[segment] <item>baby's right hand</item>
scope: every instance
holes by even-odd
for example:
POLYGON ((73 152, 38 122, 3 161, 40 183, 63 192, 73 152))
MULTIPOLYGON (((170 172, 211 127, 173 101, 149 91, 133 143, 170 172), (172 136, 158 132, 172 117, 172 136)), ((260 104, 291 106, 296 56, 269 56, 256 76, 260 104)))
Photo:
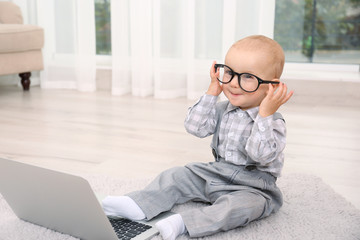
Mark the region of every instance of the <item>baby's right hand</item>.
POLYGON ((219 76, 219 72, 216 72, 215 66, 216 62, 216 61, 214 61, 211 67, 210 72, 211 82, 209 86, 208 90, 206 93, 206 94, 216 96, 220 95, 220 94, 222 91, 222 86, 218 80, 217 77, 219 76))

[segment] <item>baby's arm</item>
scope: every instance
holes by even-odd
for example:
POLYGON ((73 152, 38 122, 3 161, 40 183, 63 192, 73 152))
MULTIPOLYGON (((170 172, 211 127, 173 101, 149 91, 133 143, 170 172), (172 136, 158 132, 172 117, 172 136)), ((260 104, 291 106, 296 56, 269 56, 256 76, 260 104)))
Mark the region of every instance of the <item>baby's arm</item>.
POLYGON ((245 149, 250 158, 255 161, 259 163, 260 165, 265 166, 270 163, 279 158, 280 154, 281 154, 285 147, 286 141, 286 128, 285 123, 283 119, 274 119, 273 115, 263 118, 259 114, 255 120, 251 133, 251 134, 246 143, 245 149))
POLYGON ((210 135, 214 133, 216 128, 216 111, 215 107, 217 100, 217 96, 207 95, 202 96, 198 102, 194 106, 190 108, 186 117, 184 125, 187 132, 198 137, 203 138, 210 135))
POLYGON ((266 165, 279 157, 285 147, 286 139, 286 127, 283 119, 274 119, 273 114, 285 103, 290 99, 293 94, 293 90, 287 93, 287 87, 284 83, 280 83, 276 93, 273 86, 269 83, 269 89, 267 95, 260 104, 259 110, 259 114, 255 120, 250 137, 249 138, 246 145, 246 150, 249 155, 254 161, 258 162, 262 165, 266 165))
POLYGON ((192 107, 190 108, 186 117, 184 125, 186 130, 191 134, 201 138, 208 136, 214 133, 216 128, 217 121, 216 116, 216 104, 218 96, 222 91, 222 88, 218 81, 216 77, 216 71, 214 67, 215 63, 214 61, 210 71, 211 82, 209 86, 208 90, 205 95, 201 97, 199 101, 192 107))

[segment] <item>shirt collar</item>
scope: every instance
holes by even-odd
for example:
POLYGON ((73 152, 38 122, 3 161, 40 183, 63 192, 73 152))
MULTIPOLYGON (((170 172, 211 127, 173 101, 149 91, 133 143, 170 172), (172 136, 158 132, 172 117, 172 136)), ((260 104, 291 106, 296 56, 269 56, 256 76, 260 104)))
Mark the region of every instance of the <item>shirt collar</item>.
POLYGON ((245 112, 249 115, 252 120, 255 120, 257 116, 259 111, 259 107, 255 107, 244 111, 242 110, 238 107, 233 105, 229 102, 225 111, 225 113, 232 112, 230 111, 236 110, 240 111, 245 112))
POLYGON ((230 112, 239 108, 239 107, 232 105, 229 101, 227 107, 225 111, 226 113, 230 112))
POLYGON ((255 120, 257 116, 259 111, 259 107, 258 106, 253 108, 252 108, 245 111, 245 112, 249 113, 248 114, 252 119, 252 120, 256 121, 255 120))

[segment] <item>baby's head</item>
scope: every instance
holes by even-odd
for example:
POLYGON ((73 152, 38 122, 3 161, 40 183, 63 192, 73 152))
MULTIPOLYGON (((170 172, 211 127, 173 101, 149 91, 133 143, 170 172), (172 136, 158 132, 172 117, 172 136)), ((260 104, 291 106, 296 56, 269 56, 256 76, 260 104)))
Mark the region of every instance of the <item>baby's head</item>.
MULTIPOLYGON (((264 36, 260 35, 254 35, 242 39, 234 43, 229 50, 226 58, 230 58, 232 57, 231 53, 229 56, 229 53, 233 51, 240 52, 252 52, 253 57, 258 57, 262 58, 267 64, 267 71, 272 71, 271 75, 272 75, 271 79, 267 80, 275 79, 273 78, 279 79, 282 73, 285 59, 283 50, 281 46, 274 40, 264 36)), ((263 67, 259 65, 259 68, 263 67)))
MULTIPOLYGON (((263 80, 278 81, 282 73, 285 59, 283 50, 277 42, 267 37, 259 35, 256 35, 247 37, 236 42, 229 49, 225 58, 225 65, 229 66, 234 72, 241 73, 249 73, 254 75, 263 80)), ((268 88, 268 84, 261 84, 255 92, 246 92, 241 89, 236 78, 236 81, 232 80, 229 84, 223 84, 223 92, 233 105, 238 106, 244 110, 258 106, 266 95, 268 88)))

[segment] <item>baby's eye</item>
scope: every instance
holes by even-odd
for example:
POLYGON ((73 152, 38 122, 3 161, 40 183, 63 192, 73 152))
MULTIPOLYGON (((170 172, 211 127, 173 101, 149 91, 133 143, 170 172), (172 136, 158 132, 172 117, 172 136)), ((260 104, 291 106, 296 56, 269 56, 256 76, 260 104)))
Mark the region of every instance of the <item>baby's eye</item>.
POLYGON ((230 75, 232 76, 233 74, 234 73, 230 70, 226 70, 225 73, 225 74, 230 75))
POLYGON ((248 79, 256 78, 252 75, 250 74, 243 74, 243 76, 241 77, 248 79))

